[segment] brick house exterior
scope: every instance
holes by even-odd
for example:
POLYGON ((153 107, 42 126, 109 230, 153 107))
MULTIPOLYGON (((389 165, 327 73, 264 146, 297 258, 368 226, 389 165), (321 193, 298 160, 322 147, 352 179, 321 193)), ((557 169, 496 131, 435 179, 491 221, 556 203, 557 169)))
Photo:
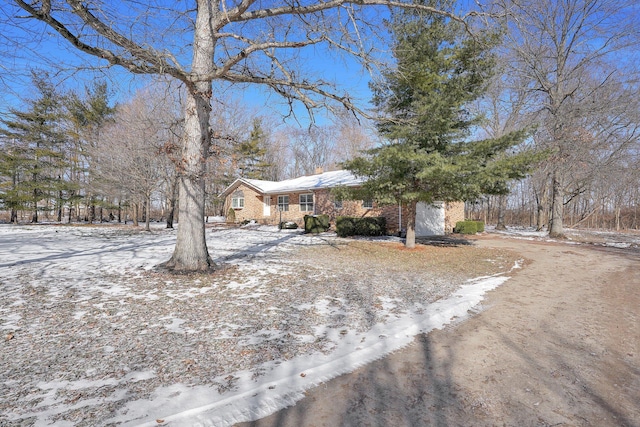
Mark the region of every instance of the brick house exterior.
MULTIPOLYGON (((363 182, 347 171, 334 171, 277 182, 239 178, 219 195, 225 198, 224 210, 226 214, 231 208, 235 213, 235 222, 253 220, 261 224, 277 225, 281 221, 292 221, 303 227, 304 215, 327 214, 334 226, 336 217, 341 216, 363 217, 368 216, 382 216, 386 218, 388 232, 394 234, 406 229, 406 221, 407 215, 406 206, 390 205, 379 206, 375 201, 349 200, 336 200, 330 190, 338 186, 357 187, 363 182)), ((442 229, 444 233, 451 233, 456 222, 464 219, 464 202, 444 203, 444 222, 442 229)), ((443 234, 438 232, 430 234, 443 234)))

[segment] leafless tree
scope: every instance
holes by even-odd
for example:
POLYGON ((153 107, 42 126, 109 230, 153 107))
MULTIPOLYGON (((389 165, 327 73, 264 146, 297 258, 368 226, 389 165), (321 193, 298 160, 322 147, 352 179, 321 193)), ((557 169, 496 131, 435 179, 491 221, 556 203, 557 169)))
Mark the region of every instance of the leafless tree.
POLYGON ((332 51, 359 59, 366 65, 375 59, 378 29, 382 18, 372 11, 373 6, 414 8, 434 13, 445 13, 420 2, 389 0, 337 0, 303 3, 285 0, 265 4, 252 0, 165 2, 124 1, 120 2, 69 0, 43 0, 39 1, 11 0, 8 7, 17 8, 5 14, 13 18, 11 24, 32 35, 51 34, 33 21, 39 21, 77 49, 96 58, 103 64, 122 67, 132 73, 169 75, 183 83, 186 89, 184 108, 184 129, 179 168, 181 174, 179 208, 180 223, 175 250, 166 267, 181 270, 205 270, 213 265, 206 246, 204 225, 206 160, 209 153, 211 140, 210 127, 211 100, 213 93, 228 84, 258 85, 279 95, 290 104, 292 114, 297 101, 310 110, 338 104, 349 109, 358 109, 348 94, 317 74, 304 61, 307 47, 317 52, 332 51), (31 19, 17 19, 26 13, 31 19))
POLYGON ((312 175, 316 172, 318 168, 323 168, 334 163, 332 155, 334 151, 333 144, 335 140, 335 136, 331 128, 324 126, 314 126, 310 128, 288 128, 287 133, 290 156, 289 173, 292 176, 312 175))
POLYGON ((282 179, 290 178, 287 174, 287 168, 290 160, 286 134, 282 128, 281 124, 265 118, 264 125, 267 143, 267 152, 265 156, 265 161, 270 165, 266 168, 265 175, 265 179, 275 181, 284 180, 282 179))
POLYGON ((366 150, 373 148, 377 142, 377 134, 371 122, 363 118, 358 118, 348 111, 342 111, 336 112, 333 124, 334 131, 333 134, 335 139, 333 146, 332 160, 337 163, 354 158, 361 154, 366 150))
MULTIPOLYGON (((624 103, 628 95, 613 88, 637 78, 637 70, 630 75, 619 58, 637 47, 637 18, 632 9, 635 2, 627 0, 506 0, 501 3, 511 16, 508 25, 508 42, 513 50, 514 63, 511 72, 520 75, 530 83, 526 87, 535 95, 533 107, 538 114, 539 129, 536 137, 541 146, 550 151, 547 170, 551 185, 551 202, 550 235, 563 236, 564 206, 576 195, 580 193, 595 171, 614 156, 629 141, 608 139, 605 144, 603 137, 617 126, 608 121, 624 103), (607 144, 609 152, 605 153, 603 146, 607 144)), ((546 180, 539 194, 544 197, 546 186, 546 180)))
POLYGON ((225 202, 217 196, 238 177, 238 164, 236 156, 236 147, 249 136, 254 119, 260 118, 257 111, 248 107, 237 99, 231 98, 214 98, 212 102, 211 126, 210 130, 212 139, 206 161, 205 187, 206 199, 206 214, 224 215, 223 208, 225 202))
MULTIPOLYGON (((488 138, 498 138, 520 129, 531 128, 535 118, 530 112, 528 107, 532 96, 527 89, 527 80, 523 80, 522 75, 510 73, 510 66, 512 59, 510 49, 502 49, 503 51, 497 58, 494 77, 490 81, 486 94, 472 106, 479 114, 483 114, 485 119, 480 126, 488 138)), ((500 230, 506 229, 505 219, 508 197, 507 193, 496 196, 486 196, 497 199, 497 219, 496 228, 500 230)), ((522 145, 528 145, 532 142, 530 137, 522 145)))
POLYGON ((183 131, 183 110, 182 106, 183 90, 172 90, 172 84, 165 79, 161 79, 150 86, 144 91, 145 97, 145 111, 149 112, 148 120, 155 123, 156 133, 154 140, 150 141, 149 148, 158 154, 158 164, 161 169, 160 175, 162 182, 160 189, 164 205, 163 210, 166 215, 166 228, 173 228, 176 207, 178 199, 178 190, 179 176, 178 169, 180 149, 180 143, 183 131))
POLYGON ((95 171, 102 185, 110 188, 115 192, 125 195, 136 207, 145 206, 145 230, 150 231, 150 212, 153 194, 159 192, 161 183, 164 178, 166 162, 163 158, 166 153, 164 149, 168 138, 167 131, 161 126, 162 112, 159 106, 149 102, 152 98, 148 93, 140 92, 130 102, 119 106, 113 124, 104 130, 100 145, 96 147, 93 156, 96 160, 95 171))

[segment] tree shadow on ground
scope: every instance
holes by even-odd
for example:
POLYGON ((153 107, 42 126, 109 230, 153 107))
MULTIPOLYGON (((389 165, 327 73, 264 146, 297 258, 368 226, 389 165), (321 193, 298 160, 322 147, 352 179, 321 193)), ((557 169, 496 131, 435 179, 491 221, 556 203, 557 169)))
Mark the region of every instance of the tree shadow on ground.
MULTIPOLYGON (((502 348, 509 348, 511 356, 521 361, 522 370, 509 373, 525 381, 537 383, 541 390, 518 388, 524 383, 513 383, 513 391, 507 378, 499 378, 506 373, 499 366, 492 376, 485 378, 486 388, 483 392, 469 390, 455 379, 462 374, 457 371, 455 348, 452 342, 427 334, 418 335, 413 344, 402 350, 404 358, 395 353, 370 363, 349 374, 340 376, 305 393, 305 398, 292 406, 260 420, 238 424, 233 427, 375 426, 380 427, 431 426, 438 427, 463 426, 525 425, 586 425, 631 426, 637 425, 630 394, 625 395, 623 402, 595 387, 595 379, 562 352, 556 352, 552 361, 560 370, 551 372, 528 351, 526 344, 517 343, 492 325, 480 322, 479 327, 491 330, 502 348), (546 404, 560 407, 571 407, 581 400, 591 401, 593 410, 589 413, 559 413, 538 410, 536 405, 526 404, 532 396, 546 404), (545 398, 535 395, 542 390, 545 398), (323 391, 328 386, 332 393, 323 391)), ((554 332, 553 325, 544 325, 548 341, 560 344, 569 353, 585 352, 583 347, 554 332)), ((640 371, 630 363, 619 375, 636 379, 640 371)), ((623 359, 624 355, 611 355, 623 359)))
POLYGON ((474 245, 473 241, 465 238, 458 235, 446 235, 442 236, 436 236, 416 237, 416 243, 429 246, 444 247, 453 247, 474 245))
POLYGON ((415 354, 410 361, 393 354, 370 363, 347 375, 343 375, 331 380, 331 388, 335 393, 323 393, 323 384, 305 393, 306 397, 295 405, 259 420, 235 425, 238 427, 291 427, 314 426, 377 426, 381 427, 412 426, 429 426, 446 427, 450 425, 447 414, 451 411, 462 413, 467 409, 463 401, 458 400, 458 391, 452 379, 450 349, 444 349, 445 354, 440 353, 444 350, 433 348, 429 335, 422 334, 416 337, 414 343, 404 350, 415 354))
POLYGON ((640 419, 636 398, 640 368, 636 359, 639 330, 635 326, 640 274, 633 264, 625 270, 615 272, 591 291, 579 298, 572 291, 558 295, 548 292, 556 284, 554 271, 545 288, 525 275, 506 299, 499 300, 505 310, 501 316, 478 316, 441 331, 418 336, 410 346, 305 392, 305 398, 295 405, 257 421, 237 425, 237 427, 374 426, 384 427, 427 426, 572 425, 637 426, 640 419), (544 304, 528 304, 523 288, 532 288, 543 297, 544 304))

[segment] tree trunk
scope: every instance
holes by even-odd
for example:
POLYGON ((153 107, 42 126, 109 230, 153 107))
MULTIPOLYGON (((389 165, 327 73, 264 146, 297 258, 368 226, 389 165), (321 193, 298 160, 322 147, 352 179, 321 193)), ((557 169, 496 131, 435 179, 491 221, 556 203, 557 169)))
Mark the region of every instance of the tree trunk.
MULTIPOLYGON (((486 225, 490 222, 491 208, 491 198, 487 196, 486 201, 487 205, 486 209, 482 209, 483 217, 483 221, 486 225)), ((484 205, 484 200, 482 202, 484 205)))
POLYGON ((139 224, 139 205, 138 203, 134 203, 133 206, 133 225, 137 227, 139 224))
POLYGON ((11 211, 11 217, 10 222, 14 224, 18 224, 18 219, 17 210, 14 208, 12 208, 11 211))
POLYGON ((37 194, 37 190, 34 190, 33 194, 34 200, 33 199, 34 207, 34 208, 32 216, 32 223, 38 223, 38 207, 37 202, 38 198, 37 194))
POLYGON ((506 230, 505 219, 505 215, 507 203, 507 195, 499 195, 498 204, 498 210, 497 219, 496 230, 506 230))
MULTIPOLYGON (((204 216, 205 200, 205 183, 206 161, 210 144, 209 125, 211 109, 210 102, 212 87, 210 76, 205 80, 197 81, 188 87, 185 104, 184 134, 182 144, 182 156, 179 166, 180 171, 178 212, 179 220, 175 250, 170 260, 163 264, 168 268, 180 271, 192 271, 207 270, 214 267, 206 245, 204 216)), ((213 75, 215 45, 210 26, 213 10, 209 8, 210 2, 206 0, 199 0, 195 26, 192 67, 192 75, 196 76, 213 75)))
POLYGON ((147 195, 144 203, 145 211, 145 231, 151 231, 150 228, 150 204, 151 206, 150 199, 151 195, 147 195))
POLYGON ((407 226, 405 243, 405 247, 409 249, 415 248, 415 237, 416 239, 415 231, 416 213, 417 201, 412 201, 408 203, 407 210, 407 226))
POLYGON ((57 222, 61 223, 62 222, 63 210, 63 192, 59 190, 58 197, 57 216, 57 222))
POLYGON ((168 202, 168 209, 166 221, 166 229, 173 229, 173 225, 176 205, 177 199, 178 180, 178 176, 177 176, 171 180, 171 187, 168 202))
POLYGON ((190 94, 187 98, 187 114, 185 122, 185 138, 182 161, 183 169, 178 183, 179 193, 178 208, 179 220, 175 250, 171 259, 165 264, 169 268, 181 271, 191 271, 206 270, 213 267, 206 244, 204 217, 205 187, 204 175, 205 169, 204 159, 208 150, 208 133, 207 125, 209 113, 208 106, 208 100, 190 94), (190 104, 194 108, 189 108, 190 104), (201 114, 197 114, 200 109, 201 114))
MULTIPOLYGON (((68 216, 68 223, 71 224, 72 220, 72 213, 74 208, 74 204, 73 201, 70 201, 68 216)), ((70 199, 73 200, 73 199, 74 198, 70 199)), ((72 195, 74 194, 73 192, 72 195)))
POLYGON ((548 186, 545 179, 545 183, 542 187, 539 192, 536 196, 536 209, 537 207, 536 216, 536 231, 541 231, 547 224, 547 218, 548 192, 548 186))
POLYGON ((564 237, 563 226, 564 202, 564 197, 562 185, 558 176, 558 172, 555 172, 553 176, 552 199, 552 205, 550 222, 549 237, 559 238, 564 237))

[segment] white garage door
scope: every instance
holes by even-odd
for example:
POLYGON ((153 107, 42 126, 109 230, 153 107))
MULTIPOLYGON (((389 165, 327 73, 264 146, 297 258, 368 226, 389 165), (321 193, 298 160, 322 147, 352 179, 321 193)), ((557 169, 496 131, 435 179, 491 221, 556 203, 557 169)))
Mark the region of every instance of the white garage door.
POLYGON ((438 202, 434 205, 429 204, 422 202, 418 202, 416 209, 416 236, 419 237, 423 236, 444 235, 445 233, 445 211, 443 203, 438 202))

